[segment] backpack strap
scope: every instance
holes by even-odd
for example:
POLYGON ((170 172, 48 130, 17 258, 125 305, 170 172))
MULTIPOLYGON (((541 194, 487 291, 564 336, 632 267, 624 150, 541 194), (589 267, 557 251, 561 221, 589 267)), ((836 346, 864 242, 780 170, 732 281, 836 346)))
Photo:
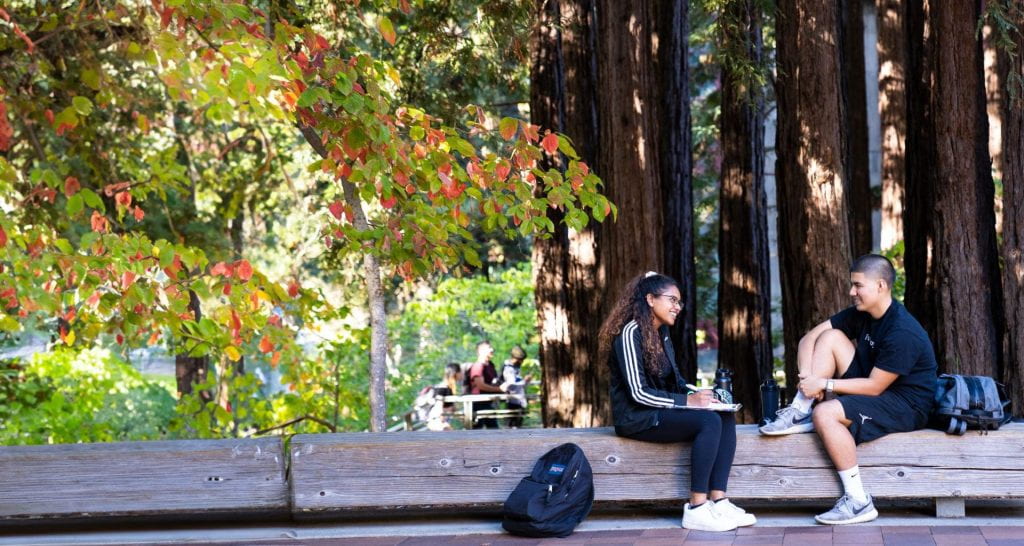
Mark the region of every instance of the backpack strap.
POLYGON ((972 409, 985 410, 985 402, 984 389, 979 378, 972 376, 965 376, 964 378, 970 394, 968 408, 974 410, 972 409))

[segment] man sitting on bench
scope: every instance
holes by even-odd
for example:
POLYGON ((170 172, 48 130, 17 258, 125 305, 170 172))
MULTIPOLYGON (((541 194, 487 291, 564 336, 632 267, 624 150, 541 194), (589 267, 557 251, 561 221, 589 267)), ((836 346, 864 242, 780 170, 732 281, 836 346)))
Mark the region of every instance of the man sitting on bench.
POLYGON ((864 491, 857 462, 856 445, 876 439, 890 433, 916 430, 925 427, 933 404, 937 367, 932 344, 920 324, 900 303, 893 300, 891 291, 896 273, 890 261, 883 256, 871 254, 857 258, 850 269, 852 307, 845 309, 815 327, 800 340, 798 350, 799 386, 791 406, 778 410, 776 419, 760 428, 764 435, 781 435, 816 430, 840 476, 845 493, 830 511, 815 517, 821 524, 847 524, 871 521, 878 516, 871 497, 864 491), (820 401, 812 411, 812 403, 820 401))

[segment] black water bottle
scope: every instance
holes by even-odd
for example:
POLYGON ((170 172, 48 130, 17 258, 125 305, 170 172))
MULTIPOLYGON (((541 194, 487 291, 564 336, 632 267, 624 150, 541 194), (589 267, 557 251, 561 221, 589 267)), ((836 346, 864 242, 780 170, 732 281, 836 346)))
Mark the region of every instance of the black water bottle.
POLYGON ((716 372, 714 381, 715 387, 715 392, 721 402, 726 403, 733 403, 733 394, 732 371, 727 369, 719 368, 716 372))
POLYGON ((780 406, 780 390, 778 385, 773 378, 767 378, 760 386, 762 417, 761 424, 762 426, 773 420, 780 406))

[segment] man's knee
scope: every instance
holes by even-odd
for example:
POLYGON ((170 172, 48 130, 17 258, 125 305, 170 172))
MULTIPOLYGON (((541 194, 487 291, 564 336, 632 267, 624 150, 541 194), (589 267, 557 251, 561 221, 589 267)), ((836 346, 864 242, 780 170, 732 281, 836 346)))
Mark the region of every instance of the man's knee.
POLYGON ((813 410, 812 419, 818 431, 830 424, 836 423, 843 424, 846 419, 844 409, 841 403, 837 400, 832 400, 815 405, 813 410))
POLYGON ((816 338, 814 347, 816 349, 823 348, 852 347, 852 342, 847 338, 845 333, 837 329, 828 329, 823 332, 816 338))

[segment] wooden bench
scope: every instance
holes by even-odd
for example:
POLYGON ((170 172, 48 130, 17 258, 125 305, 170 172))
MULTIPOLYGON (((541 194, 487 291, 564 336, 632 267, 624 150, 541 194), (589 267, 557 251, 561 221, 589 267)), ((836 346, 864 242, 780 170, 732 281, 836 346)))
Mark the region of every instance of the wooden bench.
MULTIPOLYGON (((293 515, 299 519, 387 512, 423 512, 444 509, 497 508, 543 452, 563 442, 575 442, 585 450, 593 468, 597 503, 608 504, 659 501, 681 505, 689 491, 689 445, 659 445, 617 438, 609 427, 592 429, 535 429, 426 433, 297 435, 291 439, 291 464, 293 515)), ((1024 498, 1024 424, 1011 424, 987 435, 972 432, 958 438, 930 430, 891 435, 859 447, 858 454, 866 489, 878 498, 936 499, 936 516, 963 517, 965 498, 1024 498)), ((741 499, 835 499, 841 494, 841 485, 815 433, 770 438, 760 435, 752 424, 738 427, 738 446, 729 484, 730 497, 741 499)))
POLYGON ((285 520, 291 518, 284 458, 280 438, 271 437, 256 439, 132 442, 122 443, 0 447, 0 527, 102 521, 179 520, 256 518, 285 520))
MULTIPOLYGON (((573 441, 585 449, 594 471, 597 502, 604 506, 654 502, 679 507, 688 494, 689 446, 652 444, 617 438, 609 428, 589 429, 539 429, 297 435, 291 438, 287 471, 281 437, 241 440, 195 440, 98 444, 0 447, 0 529, 66 523, 157 520, 193 523, 202 520, 295 520, 388 514, 392 517, 416 513, 457 513, 497 509, 522 476, 529 473, 536 459, 552 446, 573 441)), ((859 447, 859 461, 868 491, 880 498, 935 498, 939 516, 963 516, 965 498, 1024 498, 1024 424, 1012 424, 988 435, 949 436, 933 430, 889 436, 859 447)), ((729 492, 736 499, 833 499, 841 493, 838 480, 815 434, 763 438, 753 426, 741 426, 729 492)))

